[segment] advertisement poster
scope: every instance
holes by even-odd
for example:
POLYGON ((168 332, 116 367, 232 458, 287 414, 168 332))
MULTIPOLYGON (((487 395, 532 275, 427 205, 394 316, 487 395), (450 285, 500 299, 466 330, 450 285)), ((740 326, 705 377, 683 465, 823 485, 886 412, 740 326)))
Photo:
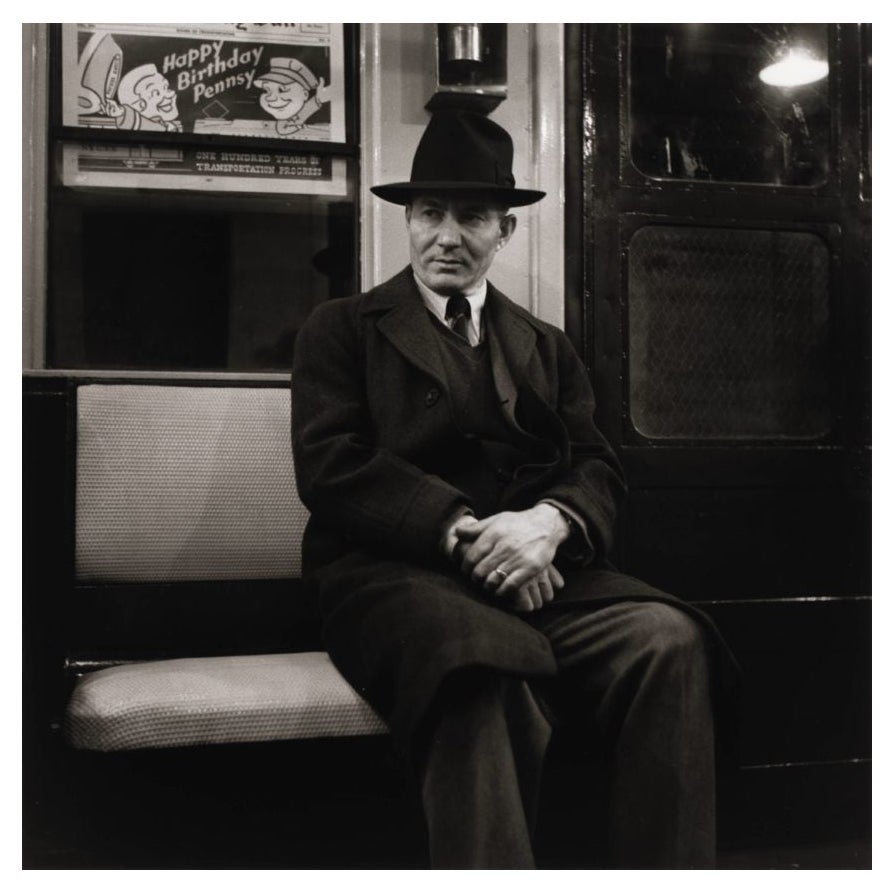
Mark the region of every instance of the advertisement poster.
POLYGON ((345 194, 345 163, 310 155, 287 146, 301 141, 342 142, 346 141, 343 26, 339 24, 256 24, 240 22, 222 25, 148 24, 62 24, 62 67, 63 125, 96 130, 96 145, 66 145, 63 160, 63 181, 71 185, 326 193, 345 194), (252 137, 283 140, 283 152, 225 151, 103 145, 101 133, 116 130, 252 137))
POLYGON ((342 24, 267 24, 235 23, 227 24, 62 24, 63 100, 63 125, 109 130, 192 133, 300 141, 345 142, 346 136, 344 49, 342 24))

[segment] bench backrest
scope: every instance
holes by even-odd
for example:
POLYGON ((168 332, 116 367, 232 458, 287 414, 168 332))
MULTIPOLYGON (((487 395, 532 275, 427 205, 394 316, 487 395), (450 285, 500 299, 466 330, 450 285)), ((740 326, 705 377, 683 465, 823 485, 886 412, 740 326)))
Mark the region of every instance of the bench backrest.
POLYGON ((132 582, 295 578, 301 576, 300 546, 308 514, 297 495, 291 457, 289 389, 282 387, 202 387, 170 385, 86 384, 77 389, 77 447, 75 573, 80 582, 132 582))

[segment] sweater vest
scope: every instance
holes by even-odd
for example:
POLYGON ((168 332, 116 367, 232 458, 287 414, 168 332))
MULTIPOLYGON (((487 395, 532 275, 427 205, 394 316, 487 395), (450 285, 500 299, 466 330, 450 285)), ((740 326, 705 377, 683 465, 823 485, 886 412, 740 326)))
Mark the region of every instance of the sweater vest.
POLYGON ((451 407, 454 429, 425 463, 429 471, 441 477, 468 496, 470 506, 478 517, 485 517, 500 510, 502 493, 518 465, 528 461, 524 439, 509 423, 503 413, 495 386, 487 340, 474 346, 432 317, 431 322, 438 334, 437 343, 446 374, 447 396, 451 407))

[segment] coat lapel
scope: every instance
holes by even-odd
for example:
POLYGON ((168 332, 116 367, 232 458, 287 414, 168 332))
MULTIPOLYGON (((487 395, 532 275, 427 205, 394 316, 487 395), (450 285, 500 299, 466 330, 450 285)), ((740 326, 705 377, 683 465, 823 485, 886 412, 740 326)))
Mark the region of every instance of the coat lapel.
POLYGON ((522 382, 530 387, 544 399, 548 398, 548 386, 539 364, 532 362, 537 340, 537 328, 532 322, 520 313, 516 306, 505 296, 490 284, 485 307, 487 326, 487 337, 490 343, 490 356, 496 389, 508 420, 517 427, 516 412, 519 394, 518 383, 522 382))
POLYGON ((379 330, 410 363, 433 377, 446 389, 446 374, 436 340, 436 334, 431 324, 431 320, 413 279, 411 267, 407 267, 401 273, 371 292, 366 308, 366 312, 383 311, 377 324, 379 330))

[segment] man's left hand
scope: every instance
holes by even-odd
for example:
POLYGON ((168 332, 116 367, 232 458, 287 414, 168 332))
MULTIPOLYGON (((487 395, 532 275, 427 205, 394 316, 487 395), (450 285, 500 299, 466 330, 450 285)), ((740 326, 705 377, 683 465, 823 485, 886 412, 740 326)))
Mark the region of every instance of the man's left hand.
POLYGON ((502 512, 479 521, 462 525, 456 532, 461 545, 462 568, 473 580, 496 596, 518 591, 523 586, 546 569, 552 562, 558 547, 570 533, 568 525, 556 507, 546 503, 540 503, 527 510, 518 512, 502 512))
POLYGON ((511 609, 517 612, 529 612, 538 610, 546 604, 553 600, 555 592, 564 587, 564 580, 561 574, 553 565, 549 565, 546 569, 521 586, 518 590, 509 595, 508 599, 511 609))

